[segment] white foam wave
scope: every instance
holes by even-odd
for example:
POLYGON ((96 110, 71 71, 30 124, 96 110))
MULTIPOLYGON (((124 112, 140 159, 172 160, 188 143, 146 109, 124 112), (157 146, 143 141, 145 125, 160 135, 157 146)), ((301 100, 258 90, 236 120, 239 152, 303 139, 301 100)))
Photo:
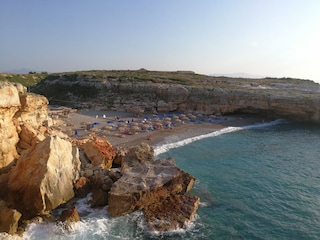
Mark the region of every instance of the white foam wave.
POLYGON ((208 133, 208 134, 201 135, 189 138, 174 142, 170 142, 165 144, 159 145, 154 147, 155 156, 159 155, 168 151, 171 149, 177 148, 205 138, 214 137, 224 134, 225 134, 241 130, 257 128, 261 128, 273 126, 285 122, 281 119, 277 119, 277 120, 265 123, 262 123, 251 125, 240 127, 228 127, 208 133))

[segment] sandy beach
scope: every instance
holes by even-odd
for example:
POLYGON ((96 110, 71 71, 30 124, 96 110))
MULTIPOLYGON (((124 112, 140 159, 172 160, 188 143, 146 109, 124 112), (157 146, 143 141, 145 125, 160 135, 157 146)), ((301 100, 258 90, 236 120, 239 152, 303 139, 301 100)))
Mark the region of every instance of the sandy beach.
POLYGON ((114 147, 128 147, 136 145, 143 141, 148 142, 152 147, 166 142, 166 139, 174 135, 181 139, 202 135, 230 126, 244 126, 263 122, 262 117, 252 116, 239 116, 217 117, 213 117, 186 115, 180 113, 172 114, 146 114, 142 117, 134 117, 132 113, 113 111, 102 111, 87 110, 83 111, 74 111, 61 118, 55 120, 55 127, 59 126, 60 130, 66 133, 72 138, 85 138, 89 136, 98 136, 106 138, 114 147))

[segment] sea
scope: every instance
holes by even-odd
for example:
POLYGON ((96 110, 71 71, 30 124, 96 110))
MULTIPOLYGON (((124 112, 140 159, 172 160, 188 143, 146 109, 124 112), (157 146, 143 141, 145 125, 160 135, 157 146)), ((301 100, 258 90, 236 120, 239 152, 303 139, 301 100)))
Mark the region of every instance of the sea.
MULTIPOLYGON (((255 239, 320 239, 320 126, 278 119, 267 122, 254 124, 242 127, 228 127, 212 132, 183 139, 176 136, 169 137, 161 145, 155 146, 156 158, 163 158, 172 157, 181 169, 193 175, 196 179, 195 185, 189 194, 200 196, 201 202, 194 221, 188 224, 187 228, 165 233, 151 232, 147 230, 142 212, 138 211, 122 217, 112 218, 107 214, 107 208, 91 209, 88 203, 91 196, 76 201, 76 206, 81 216, 81 221, 73 224, 68 228, 55 223, 33 223, 28 226, 22 239, 137 239, 255 239)), ((60 208, 54 214, 58 214, 64 209, 60 208)))

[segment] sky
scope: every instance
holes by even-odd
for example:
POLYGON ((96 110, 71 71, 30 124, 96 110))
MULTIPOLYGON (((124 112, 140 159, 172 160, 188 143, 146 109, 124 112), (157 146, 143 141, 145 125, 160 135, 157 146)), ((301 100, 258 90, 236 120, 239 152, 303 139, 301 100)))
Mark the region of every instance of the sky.
POLYGON ((142 68, 163 71, 190 70, 200 74, 223 74, 244 73, 264 77, 287 77, 308 79, 320 82, 320 0, 89 0, 56 0, 52 1, 34 0, 0 0, 0 72, 7 72, 23 68, 35 71, 60 72, 83 70, 136 70, 142 68))

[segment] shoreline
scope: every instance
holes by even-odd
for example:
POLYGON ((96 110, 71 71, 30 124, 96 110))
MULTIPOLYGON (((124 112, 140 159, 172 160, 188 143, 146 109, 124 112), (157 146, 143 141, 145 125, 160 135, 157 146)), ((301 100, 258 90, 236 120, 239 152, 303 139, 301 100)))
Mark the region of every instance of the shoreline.
MULTIPOLYGON (((218 120, 207 122, 198 120, 192 121, 182 121, 177 124, 173 124, 168 127, 163 127, 156 130, 140 129, 143 126, 148 122, 150 127, 154 122, 150 115, 150 122, 146 121, 145 117, 134 117, 131 113, 116 111, 98 111, 88 110, 86 111, 77 111, 69 113, 62 121, 57 128, 68 134, 72 139, 77 138, 79 139, 91 136, 99 136, 104 138, 110 142, 112 146, 117 148, 122 147, 131 147, 139 144, 144 141, 154 148, 160 145, 165 144, 173 140, 173 137, 179 141, 185 139, 202 135, 217 131, 227 127, 238 127, 252 125, 254 124, 263 123, 265 118, 261 116, 245 115, 220 117, 218 120), (130 128, 133 129, 132 125, 139 126, 139 130, 135 131, 131 131, 130 128), (88 125, 92 125, 92 128, 86 129, 88 125)), ((160 122, 160 115, 152 115, 155 119, 159 119, 159 120, 154 120, 160 122)), ((177 118, 177 115, 171 113, 171 119, 177 118)), ((166 118, 162 117, 162 123, 166 118)))

